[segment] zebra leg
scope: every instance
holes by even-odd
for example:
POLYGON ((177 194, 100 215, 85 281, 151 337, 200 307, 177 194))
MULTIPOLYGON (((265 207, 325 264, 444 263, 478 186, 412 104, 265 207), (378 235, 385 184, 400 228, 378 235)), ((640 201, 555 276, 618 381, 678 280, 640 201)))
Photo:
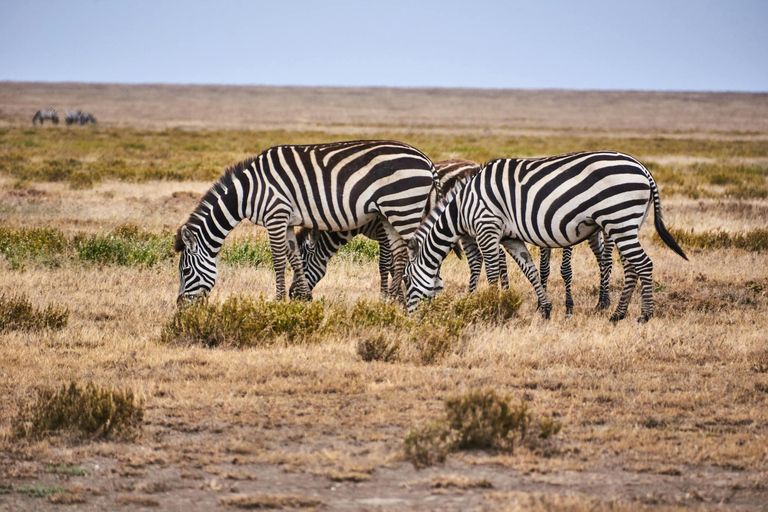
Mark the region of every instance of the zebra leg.
POLYGON ((561 267, 561 275, 565 284, 565 293, 566 297, 565 301, 566 311, 566 316, 572 316, 574 304, 573 300, 571 287, 572 283, 572 257, 573 247, 564 247, 563 251, 561 267))
POLYGON ((639 277, 641 284, 642 299, 641 308, 641 316, 637 321, 646 322, 653 315, 652 276, 653 264, 640 245, 637 236, 637 228, 614 240, 625 268, 625 286, 618 306, 611 318, 612 322, 623 319, 626 315, 629 302, 639 277))
POLYGON ((392 279, 389 284, 388 297, 392 300, 405 304, 405 297, 403 289, 403 272, 408 259, 408 252, 406 244, 400 235, 388 221, 382 219, 382 225, 385 231, 391 253, 392 263, 392 279))
POLYGON ((499 267, 501 286, 503 290, 509 290, 509 281, 506 260, 506 255, 502 247, 499 245, 499 267))
POLYGON ((506 250, 520 267, 526 277, 533 286, 538 298, 538 306, 544 318, 549 320, 552 307, 552 303, 548 297, 539 277, 539 273, 524 243, 520 240, 507 238, 503 239, 501 243, 506 250))
POLYGON ((482 258, 485 265, 488 283, 492 286, 496 286, 499 279, 499 249, 500 229, 494 224, 488 224, 479 229, 477 235, 477 243, 482 254, 482 258))
POLYGON ((380 285, 380 294, 381 300, 387 300, 388 296, 389 279, 389 275, 392 271, 393 262, 392 257, 392 253, 385 230, 382 228, 378 230, 379 258, 379 268, 381 284, 380 285))
POLYGON ((542 247, 540 250, 540 264, 539 268, 541 285, 546 292, 548 279, 550 274, 550 267, 551 249, 542 247))
POLYGON ((273 257, 273 264, 276 276, 276 300, 280 301, 286 298, 285 268, 289 250, 287 241, 288 219, 288 215, 275 218, 275 216, 265 223, 267 228, 273 257))
POLYGON ((462 236, 461 241, 469 266, 470 271, 469 290, 470 294, 476 291, 483 263, 480 251, 475 239, 469 236, 462 236))
POLYGON ((601 310, 607 309, 610 305, 610 297, 609 288, 611 269, 611 260, 613 248, 613 243, 607 237, 604 244, 602 232, 598 230, 588 241, 590 248, 597 259, 600 271, 600 280, 599 297, 596 309, 601 310))
POLYGON ((291 296, 299 300, 311 300, 312 296, 304 271, 303 261, 299 249, 298 244, 293 227, 287 225, 286 234, 286 238, 288 250, 287 254, 289 262, 294 272, 293 281, 291 288, 291 296))

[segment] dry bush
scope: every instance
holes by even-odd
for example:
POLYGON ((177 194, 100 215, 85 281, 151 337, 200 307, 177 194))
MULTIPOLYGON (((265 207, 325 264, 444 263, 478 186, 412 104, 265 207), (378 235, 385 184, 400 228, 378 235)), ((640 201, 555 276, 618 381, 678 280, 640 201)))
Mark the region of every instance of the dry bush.
POLYGON ((357 351, 363 361, 369 362, 374 361, 389 362, 393 362, 397 360, 398 352, 400 345, 400 339, 395 335, 381 332, 364 339, 358 342, 357 347, 357 351))
POLYGON ((34 307, 25 295, 7 297, 0 294, 0 332, 14 330, 39 330, 48 329, 57 330, 67 326, 69 313, 67 308, 50 304, 43 310, 34 307))
POLYGON ((136 437, 141 427, 145 411, 135 398, 132 391, 101 387, 91 383, 82 388, 74 381, 57 389, 47 387, 39 388, 35 401, 22 408, 22 412, 13 421, 14 430, 19 438, 39 439, 56 432, 70 433, 77 438, 119 438, 124 439, 136 437))
POLYGON ((61 256, 67 249, 69 242, 62 232, 53 228, 30 228, 12 229, 5 227, 0 227, 0 252, 7 260, 12 270, 24 270, 27 262, 40 262, 48 266, 59 266, 61 262, 61 256))
POLYGON ((199 300, 177 310, 170 322, 163 327, 160 340, 165 343, 200 344, 211 347, 216 346, 234 346, 241 347, 271 344, 279 337, 284 336, 291 342, 303 341, 324 331, 326 326, 326 315, 322 302, 280 301, 270 301, 263 298, 253 299, 232 296, 221 305, 211 304, 204 300, 199 300))
POLYGON ((309 508, 316 508, 324 505, 324 501, 296 496, 253 494, 251 495, 242 495, 230 498, 223 498, 219 500, 220 505, 244 509, 258 509, 309 508))
POLYGON ((560 432, 562 425, 547 416, 536 420, 524 401, 518 406, 511 405, 508 397, 498 395, 493 389, 480 389, 449 397, 445 401, 445 416, 423 428, 410 431, 406 436, 404 445, 405 457, 417 467, 422 467, 443 462, 449 453, 470 449, 492 449, 511 452, 515 446, 524 443, 532 444, 538 439, 546 439, 560 432), (532 424, 538 427, 532 429, 532 424))

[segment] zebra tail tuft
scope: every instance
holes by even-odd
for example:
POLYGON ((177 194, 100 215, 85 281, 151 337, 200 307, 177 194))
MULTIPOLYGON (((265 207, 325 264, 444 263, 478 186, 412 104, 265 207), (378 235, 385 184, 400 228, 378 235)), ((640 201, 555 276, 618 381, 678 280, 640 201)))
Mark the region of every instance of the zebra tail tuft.
POLYGON ((655 182, 651 177, 653 204, 654 202, 654 224, 657 232, 664 243, 671 249, 685 260, 688 261, 688 259, 684 252, 666 228, 662 216, 661 204, 658 189, 655 182))

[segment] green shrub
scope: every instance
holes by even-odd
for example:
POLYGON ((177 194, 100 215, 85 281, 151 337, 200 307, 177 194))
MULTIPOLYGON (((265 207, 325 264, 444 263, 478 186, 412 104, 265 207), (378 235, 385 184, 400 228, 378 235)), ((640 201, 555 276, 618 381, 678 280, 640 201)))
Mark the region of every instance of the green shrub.
POLYGON ((73 381, 69 385, 65 385, 58 389, 45 387, 38 390, 35 401, 27 406, 13 422, 16 435, 21 438, 39 439, 56 432, 68 433, 80 438, 133 438, 140 430, 144 415, 143 409, 131 391, 100 387, 92 383, 82 387, 73 381))
POLYGON ((62 232, 53 228, 30 228, 12 229, 0 226, 0 252, 7 260, 11 269, 16 270, 24 270, 28 261, 36 261, 51 266, 58 266, 61 262, 62 257, 68 248, 69 242, 62 232))
POLYGON ((269 344, 279 337, 284 336, 290 341, 303 341, 323 332, 326 326, 323 303, 319 301, 309 303, 298 301, 268 301, 263 298, 253 299, 231 297, 220 305, 210 304, 204 300, 198 300, 187 306, 178 309, 169 323, 164 326, 160 339, 166 343, 182 343, 201 344, 210 347, 224 345, 243 347, 269 344))
POLYGON ((271 248, 268 240, 258 240, 251 240, 239 241, 230 245, 228 244, 223 247, 220 256, 221 261, 225 262, 231 265, 245 265, 255 267, 259 267, 272 268, 272 257, 271 248))
POLYGON ((152 234, 134 225, 122 225, 105 235, 97 234, 86 238, 81 236, 75 237, 74 246, 80 261, 93 263, 101 265, 140 266, 152 267, 161 261, 172 258, 174 254, 172 246, 172 237, 152 234))
POLYGON ((41 330, 46 329, 57 330, 61 329, 67 325, 69 312, 66 308, 50 304, 43 310, 34 307, 25 295, 7 297, 0 294, 0 332, 15 330, 41 330))
POLYGON ((380 327, 400 327, 407 324, 408 320, 402 308, 395 304, 389 302, 362 298, 357 300, 351 310, 350 316, 351 324, 357 326, 380 327))
POLYGON ((405 438, 404 447, 405 457, 417 467, 421 467, 443 462, 449 453, 469 449, 493 449, 501 451, 513 451, 515 447, 523 443, 531 445, 538 440, 545 440, 560 432, 562 425, 548 416, 536 420, 524 401, 518 406, 510 405, 510 398, 497 394, 493 389, 469 390, 462 394, 450 396, 445 401, 445 414, 436 421, 422 428, 409 431, 405 438), (538 425, 533 430, 530 425, 538 425))
POLYGON ((376 260, 379 255, 379 247, 377 242, 362 236, 359 234, 338 250, 338 257, 357 263, 363 263, 376 260))

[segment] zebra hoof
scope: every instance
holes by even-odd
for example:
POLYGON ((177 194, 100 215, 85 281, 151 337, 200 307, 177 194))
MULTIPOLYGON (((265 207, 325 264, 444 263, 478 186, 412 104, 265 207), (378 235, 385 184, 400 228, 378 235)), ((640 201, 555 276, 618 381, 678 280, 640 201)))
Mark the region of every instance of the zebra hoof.
POLYGON ((610 321, 614 323, 618 322, 624 319, 626 315, 626 313, 622 314, 615 313, 610 317, 610 321))
POLYGON ((544 305, 540 305, 539 309, 540 309, 542 316, 545 320, 549 320, 551 316, 551 312, 552 306, 551 304, 546 304, 544 305))
POLYGON ((649 320, 651 316, 650 314, 642 314, 637 320, 638 323, 647 323, 649 320))
POLYGON ((597 305, 596 306, 596 310, 600 311, 604 311, 610 308, 610 302, 609 300, 607 301, 599 301, 597 305))

